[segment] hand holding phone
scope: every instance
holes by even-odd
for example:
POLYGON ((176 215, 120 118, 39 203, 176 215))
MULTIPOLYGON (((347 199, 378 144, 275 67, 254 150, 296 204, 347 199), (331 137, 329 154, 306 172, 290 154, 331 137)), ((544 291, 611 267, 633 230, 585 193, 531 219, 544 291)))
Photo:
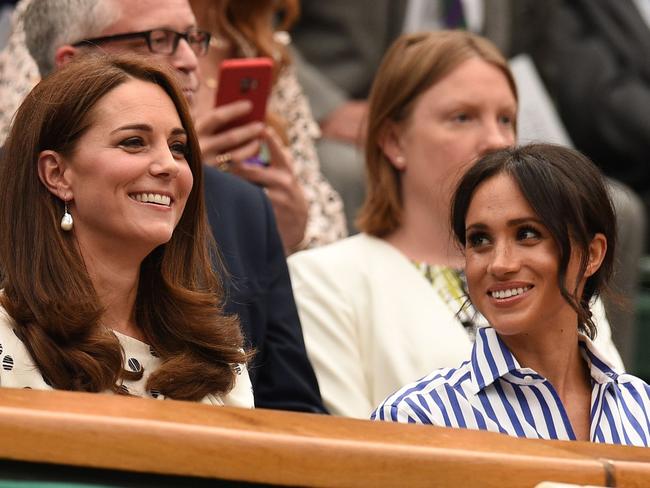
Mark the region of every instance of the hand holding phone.
POLYGON ((251 102, 253 108, 249 113, 230 122, 222 129, 227 129, 256 121, 264 122, 266 114, 266 108, 271 88, 273 61, 269 58, 258 58, 228 59, 223 61, 220 66, 218 87, 215 105, 220 106, 240 100, 247 100, 251 102))

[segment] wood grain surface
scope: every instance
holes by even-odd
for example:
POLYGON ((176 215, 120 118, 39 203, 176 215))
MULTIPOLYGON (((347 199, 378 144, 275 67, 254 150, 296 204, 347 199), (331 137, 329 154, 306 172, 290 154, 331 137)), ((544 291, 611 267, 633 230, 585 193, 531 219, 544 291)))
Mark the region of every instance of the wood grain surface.
POLYGON ((225 408, 168 400, 160 401, 100 394, 0 389, 0 458, 4 459, 170 475, 194 476, 293 486, 450 486, 531 487, 544 480, 586 485, 635 487, 650 486, 650 449, 573 442, 518 439, 494 433, 411 425, 403 425, 278 411, 225 408))

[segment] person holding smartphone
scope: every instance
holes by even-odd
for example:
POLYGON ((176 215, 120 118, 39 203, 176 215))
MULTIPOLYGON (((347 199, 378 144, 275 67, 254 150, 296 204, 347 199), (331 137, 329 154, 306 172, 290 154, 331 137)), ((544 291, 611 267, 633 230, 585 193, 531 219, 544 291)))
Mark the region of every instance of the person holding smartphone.
MULTIPOLYGON (((208 55, 199 59, 203 82, 197 94, 195 119, 205 163, 228 171, 265 188, 272 204, 286 253, 330 243, 347 235, 342 202, 339 196, 322 175, 314 143, 319 131, 291 66, 287 50, 274 30, 273 21, 280 8, 276 2, 241 0, 236 1, 192 0, 191 4, 200 27, 212 33, 212 38, 208 55), (265 119, 240 124, 232 123, 253 112, 259 111, 259 107, 247 100, 215 105, 220 82, 220 65, 225 59, 267 57, 273 61, 271 93, 265 119)), ((291 22, 297 10, 296 1, 288 0, 283 3, 284 24, 291 22)))

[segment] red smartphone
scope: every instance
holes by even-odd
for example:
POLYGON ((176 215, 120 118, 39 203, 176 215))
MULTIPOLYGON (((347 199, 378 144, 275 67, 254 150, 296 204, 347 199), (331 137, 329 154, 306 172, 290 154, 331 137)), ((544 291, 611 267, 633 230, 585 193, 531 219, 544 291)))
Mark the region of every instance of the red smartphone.
POLYGON ((265 121, 266 107, 271 88, 273 61, 265 56, 258 58, 242 58, 224 60, 220 65, 218 90, 216 97, 216 107, 239 100, 249 100, 253 106, 251 112, 233 121, 223 128, 225 129, 256 121, 265 121))

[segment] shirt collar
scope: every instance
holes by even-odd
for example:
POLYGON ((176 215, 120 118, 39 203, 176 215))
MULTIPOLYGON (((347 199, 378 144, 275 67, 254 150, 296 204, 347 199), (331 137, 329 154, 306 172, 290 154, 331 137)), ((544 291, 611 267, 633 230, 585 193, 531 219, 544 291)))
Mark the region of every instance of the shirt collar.
POLYGON ((492 327, 483 327, 478 330, 472 352, 472 356, 470 361, 472 388, 475 393, 490 385, 499 378, 512 371, 520 369, 520 365, 492 327))
MULTIPOLYGON (((489 386, 498 379, 509 373, 516 373, 517 377, 528 373, 536 374, 533 370, 527 368, 523 369, 492 327, 483 327, 478 330, 473 348, 470 362, 472 389, 474 394, 489 386)), ((589 365, 591 378, 599 384, 617 382, 619 375, 611 364, 598 350, 587 336, 579 334, 579 344, 582 355, 589 365)))
POLYGON ((600 384, 613 382, 617 382, 620 375, 615 369, 611 362, 602 354, 591 340, 586 336, 580 333, 579 338, 580 351, 583 357, 588 364, 590 369, 590 374, 593 380, 600 384))

